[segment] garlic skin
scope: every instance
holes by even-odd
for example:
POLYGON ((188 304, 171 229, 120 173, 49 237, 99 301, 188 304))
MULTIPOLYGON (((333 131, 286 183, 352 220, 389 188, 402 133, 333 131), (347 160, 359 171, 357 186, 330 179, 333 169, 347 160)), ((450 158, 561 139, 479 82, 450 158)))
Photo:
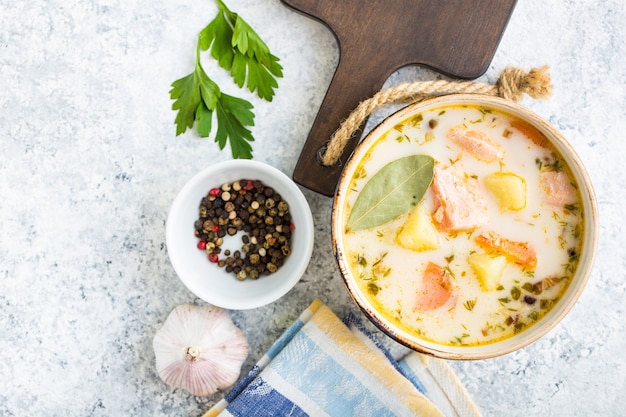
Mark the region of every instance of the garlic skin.
POLYGON ((169 315, 161 328, 156 333, 153 340, 157 371, 162 380, 169 385, 186 390, 196 396, 206 396, 233 385, 239 377, 243 363, 248 355, 249 346, 245 334, 234 325, 228 312, 216 306, 199 306, 185 304, 176 307, 169 315))

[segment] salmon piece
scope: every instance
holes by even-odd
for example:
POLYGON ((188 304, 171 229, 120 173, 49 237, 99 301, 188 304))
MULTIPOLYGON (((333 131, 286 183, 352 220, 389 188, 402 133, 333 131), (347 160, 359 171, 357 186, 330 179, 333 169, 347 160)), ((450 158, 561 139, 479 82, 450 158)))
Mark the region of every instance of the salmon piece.
POLYGON ((521 120, 513 120, 510 124, 511 127, 521 133, 538 146, 545 147, 547 143, 546 137, 536 128, 532 125, 525 121, 521 120))
POLYGON ((539 176, 539 183, 546 195, 546 203, 554 207, 563 207, 564 205, 573 203, 577 201, 575 188, 571 183, 569 178, 565 172, 547 171, 542 171, 539 176))
POLYGON ((454 231, 471 230, 486 224, 488 220, 487 215, 487 207, 484 201, 477 179, 458 175, 452 168, 443 169, 436 166, 432 186, 435 210, 433 216, 439 231, 454 231))
POLYGON ((477 159, 487 162, 493 162, 502 159, 504 155, 504 153, 500 145, 485 133, 480 131, 469 130, 461 126, 457 126, 450 129, 447 133, 447 139, 469 153, 477 159))
POLYGON ((537 258, 535 250, 526 242, 515 241, 507 239, 494 232, 484 232, 478 235, 474 238, 475 242, 482 247, 487 250, 493 251, 504 256, 511 261, 518 263, 527 268, 534 269, 537 263, 537 258))
POLYGON ((443 306, 450 298, 452 294, 452 287, 449 274, 444 268, 434 263, 429 262, 423 274, 421 285, 421 291, 418 296, 416 304, 417 309, 424 311, 433 310, 443 306))

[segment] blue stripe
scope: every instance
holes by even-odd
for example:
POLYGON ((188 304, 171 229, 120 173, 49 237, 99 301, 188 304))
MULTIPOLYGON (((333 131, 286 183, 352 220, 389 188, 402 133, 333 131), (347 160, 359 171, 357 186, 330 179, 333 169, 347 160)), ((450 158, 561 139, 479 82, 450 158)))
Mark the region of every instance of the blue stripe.
POLYGON ((424 395, 427 393, 427 389, 421 381, 418 376, 408 364, 402 359, 398 364, 402 374, 424 395))
POLYGON ((270 348, 267 353, 270 359, 274 359, 279 352, 289 343, 297 332, 304 326, 304 322, 299 318, 290 325, 270 348))
MULTIPOLYGON (((296 333, 304 326, 304 322, 300 319, 297 319, 286 329, 270 348, 266 354, 270 359, 274 359, 279 352, 288 344, 296 333)), ((258 365, 255 365, 247 374, 244 378, 241 379, 229 393, 225 397, 225 401, 232 402, 234 398, 242 392, 252 380, 258 376, 262 370, 258 365)))
POLYGON ((259 366, 255 365, 246 375, 246 376, 239 381, 224 398, 227 402, 231 403, 251 382, 255 378, 256 378, 261 371, 262 370, 259 366))
POLYGON ((308 414, 269 385, 260 377, 254 380, 227 408, 232 415, 238 417, 268 417, 275 416, 308 417, 308 414))
POLYGON ((385 404, 381 402, 375 394, 369 392, 368 388, 361 383, 358 378, 327 354, 311 339, 303 332, 299 332, 290 343, 276 358, 270 366, 276 372, 295 389, 308 396, 312 402, 323 408, 329 415, 340 417, 348 415, 358 415, 362 417, 374 416, 381 417, 394 416, 395 414, 386 408, 385 404))

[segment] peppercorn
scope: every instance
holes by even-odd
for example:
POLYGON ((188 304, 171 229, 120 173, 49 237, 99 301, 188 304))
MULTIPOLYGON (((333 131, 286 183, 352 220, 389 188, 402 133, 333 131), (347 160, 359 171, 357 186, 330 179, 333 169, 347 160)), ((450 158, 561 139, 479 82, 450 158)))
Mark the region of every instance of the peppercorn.
POLYGON ((277 206, 278 210, 285 213, 287 212, 289 207, 287 203, 284 201, 280 201, 277 206))
POLYGON ((291 252, 291 242, 292 226, 288 203, 272 188, 266 186, 259 180, 242 179, 231 183, 224 183, 217 187, 211 188, 206 196, 201 199, 198 211, 199 217, 194 222, 194 234, 198 239, 198 248, 204 249, 209 255, 209 260, 230 273, 234 273, 238 279, 257 279, 261 274, 268 275, 277 271, 284 263, 285 259, 291 252), (218 259, 225 236, 233 236, 242 231, 242 247, 231 255, 230 249, 224 251, 225 259, 218 259))
POLYGON ((525 295, 523 299, 524 302, 530 305, 533 305, 536 301, 537 299, 534 297, 529 295, 525 295))

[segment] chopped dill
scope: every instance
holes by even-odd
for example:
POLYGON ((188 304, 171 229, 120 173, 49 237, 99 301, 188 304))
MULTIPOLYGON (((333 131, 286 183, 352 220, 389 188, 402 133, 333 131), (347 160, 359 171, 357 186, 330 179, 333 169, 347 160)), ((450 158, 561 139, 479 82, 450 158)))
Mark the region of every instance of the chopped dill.
POLYGON ((465 308, 469 311, 472 311, 476 304, 477 300, 475 299, 471 300, 468 300, 463 304, 465 308))
POLYGON ((419 125, 423 120, 423 115, 420 113, 411 118, 408 122, 412 127, 415 127, 419 125))
POLYGON ((564 205, 564 209, 568 212, 574 214, 578 213, 580 209, 578 203, 574 203, 572 204, 568 204, 564 205))
POLYGON ((369 282, 367 285, 367 290, 374 296, 376 296, 381 289, 380 287, 373 282, 369 282))

